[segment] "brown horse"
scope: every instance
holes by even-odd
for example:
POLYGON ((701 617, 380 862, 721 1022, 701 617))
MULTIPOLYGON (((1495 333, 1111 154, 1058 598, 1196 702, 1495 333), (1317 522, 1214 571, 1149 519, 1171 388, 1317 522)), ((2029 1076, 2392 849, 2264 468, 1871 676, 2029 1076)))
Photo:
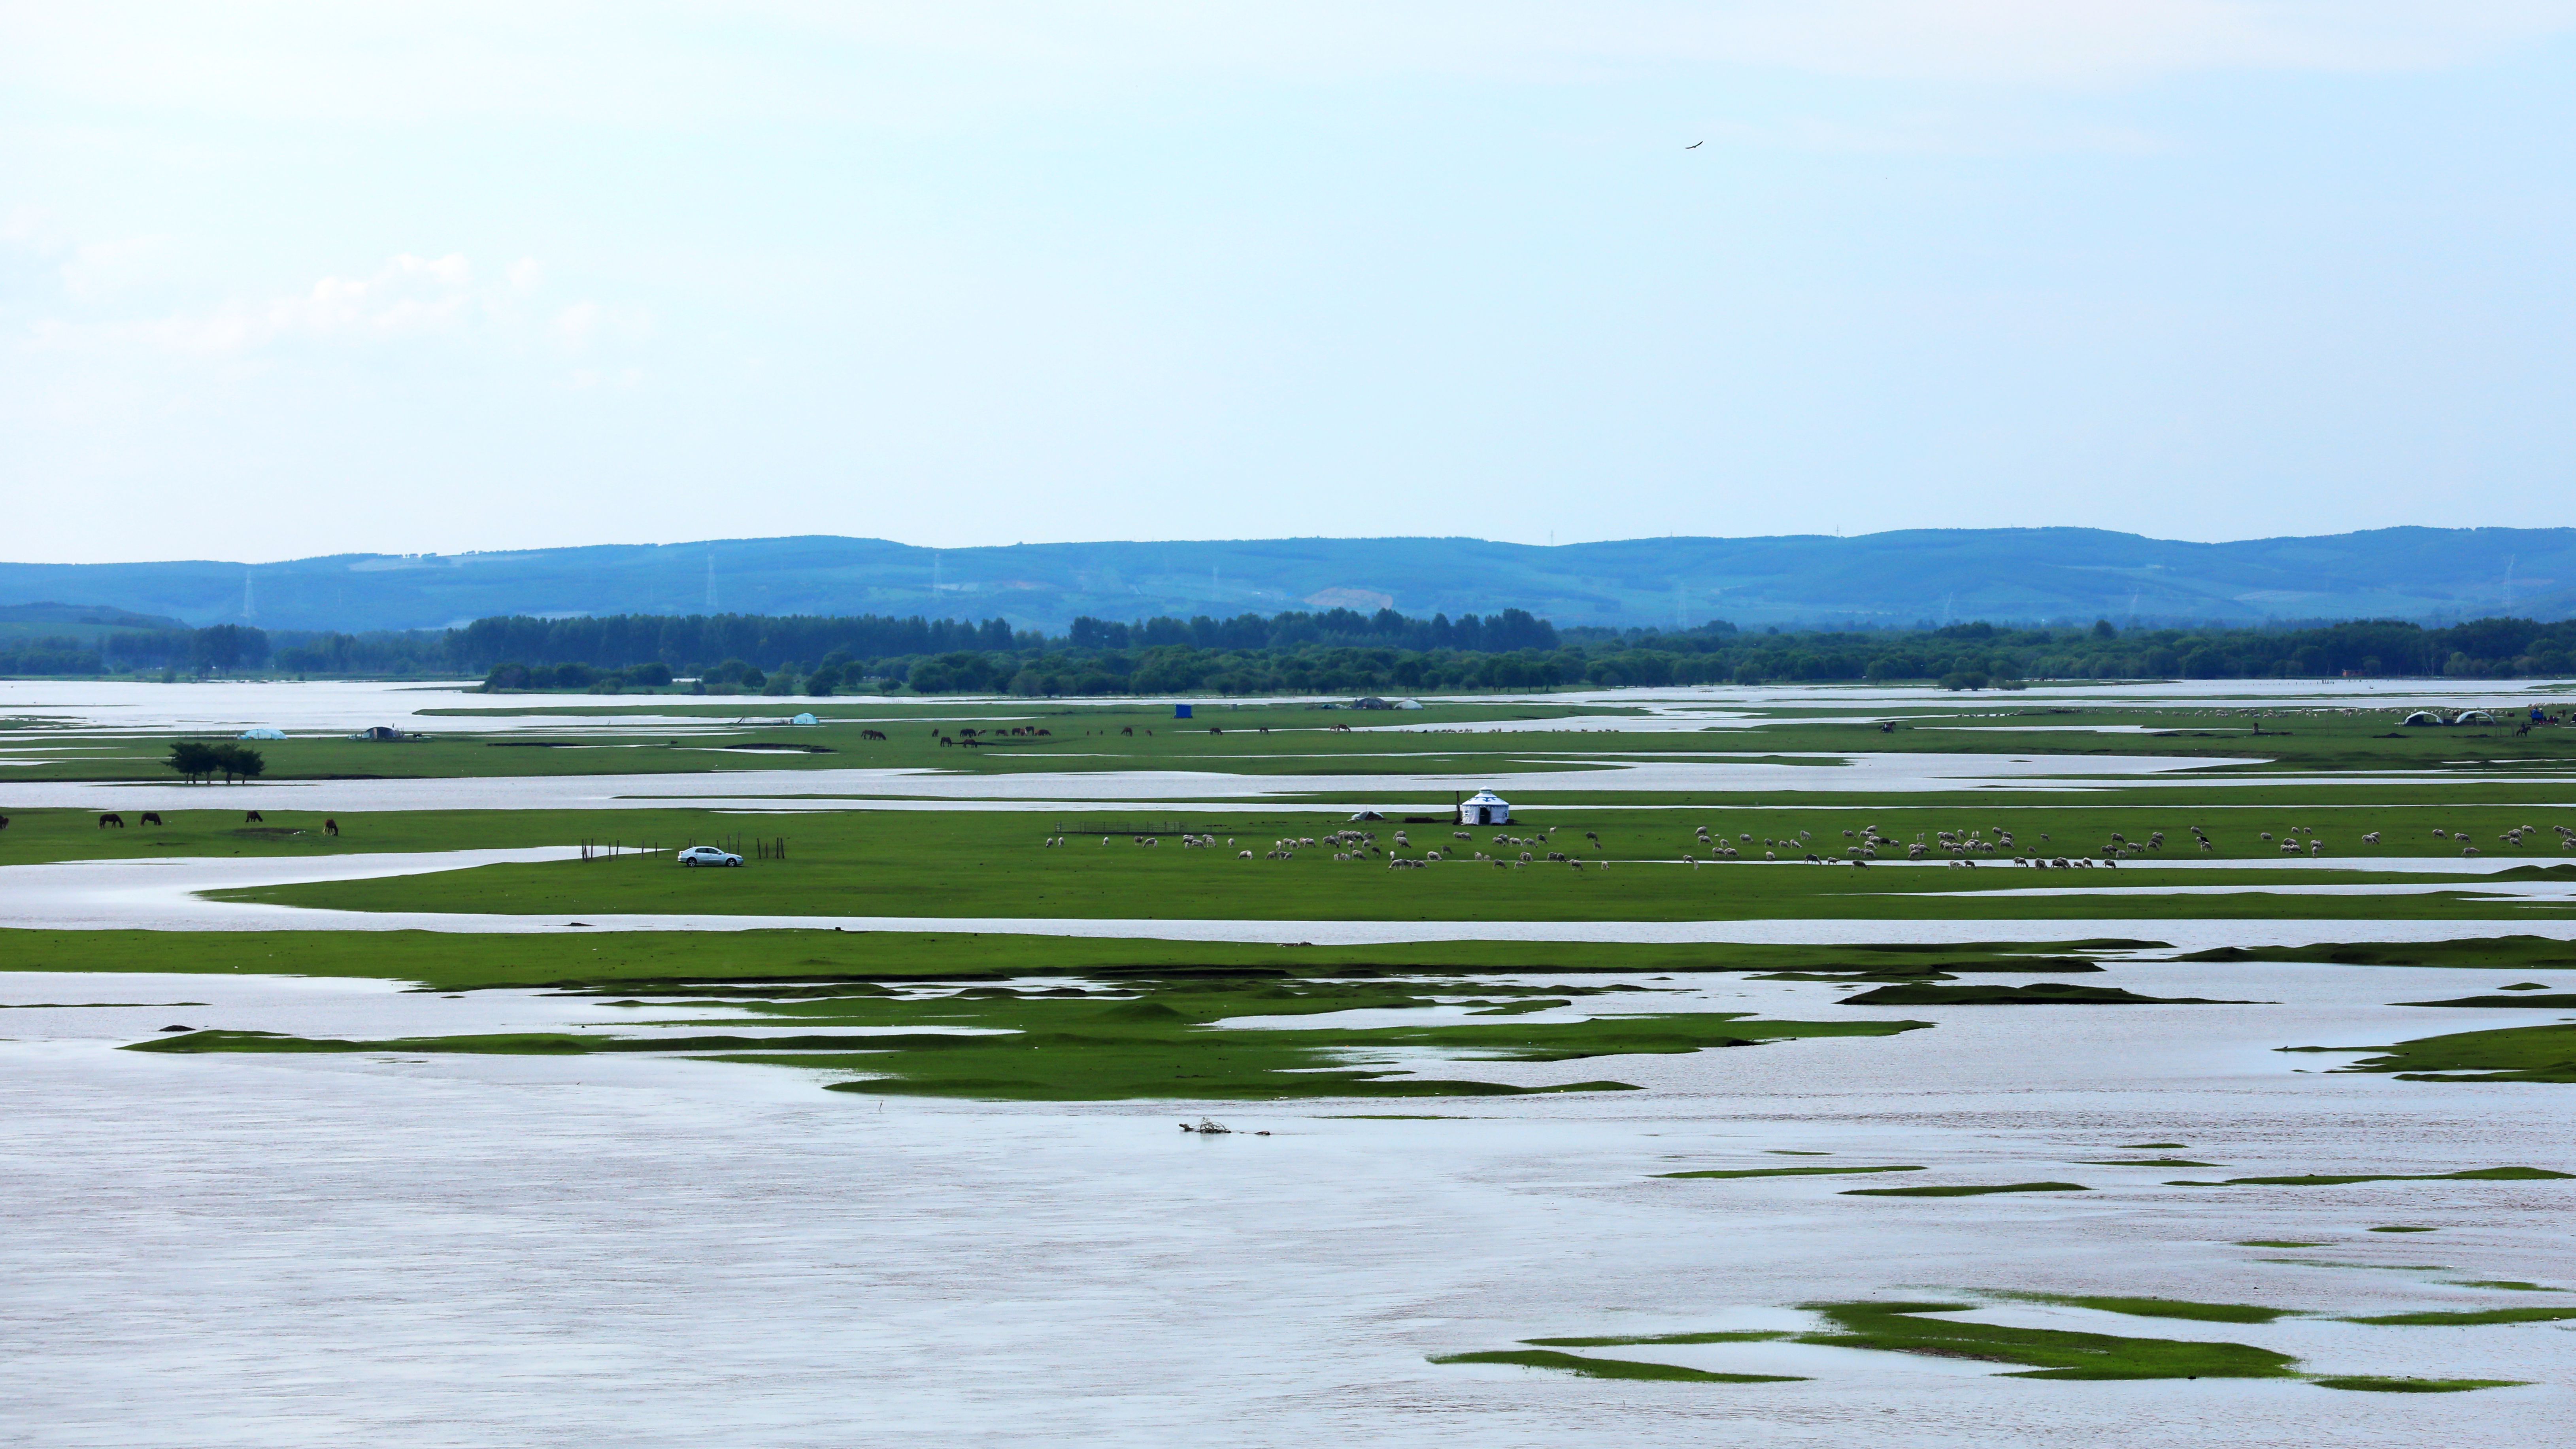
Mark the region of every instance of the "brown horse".
POLYGON ((862 740, 884 741, 888 738, 884 732, 873 729, 862 729, 862 740))
POLYGON ((120 814, 112 813, 106 813, 99 816, 98 821, 98 828, 104 829, 112 826, 116 828, 124 828, 125 822, 120 814))
POLYGON ((162 817, 156 812, 144 812, 139 817, 139 824, 150 826, 159 826, 164 824, 162 817))
POLYGON ((245 824, 264 823, 264 818, 260 811, 253 810, 245 813, 245 824))
POLYGON ((335 818, 326 818, 323 824, 326 834, 336 838, 341 832, 335 818))

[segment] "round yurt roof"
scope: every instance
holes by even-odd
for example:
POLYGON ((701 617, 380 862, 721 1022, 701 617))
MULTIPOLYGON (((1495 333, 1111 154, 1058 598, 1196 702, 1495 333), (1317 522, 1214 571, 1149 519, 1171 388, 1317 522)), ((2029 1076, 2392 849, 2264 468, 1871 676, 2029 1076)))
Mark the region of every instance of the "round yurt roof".
POLYGON ((1481 790, 1462 803, 1473 805, 1491 805, 1508 804, 1505 800, 1489 790, 1481 790))

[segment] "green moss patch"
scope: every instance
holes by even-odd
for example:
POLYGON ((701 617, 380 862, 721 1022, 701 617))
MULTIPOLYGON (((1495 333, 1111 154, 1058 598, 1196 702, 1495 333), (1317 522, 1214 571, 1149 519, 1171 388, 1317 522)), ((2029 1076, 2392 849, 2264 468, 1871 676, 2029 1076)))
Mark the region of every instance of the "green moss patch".
POLYGON ((2435 1181, 2516 1181, 2567 1180, 2576 1175, 2536 1168, 2512 1166, 2433 1174, 2317 1174, 2243 1177, 2216 1181, 2179 1180, 2166 1183, 2171 1186, 2327 1186, 2374 1182, 2435 1181))
POLYGON ((1802 1335, 1798 1342, 2026 1365, 2029 1370, 2010 1377, 2081 1380, 2295 1377, 2292 1356, 2241 1344, 2142 1338, 1964 1322, 1926 1316, 1969 1311, 1974 1305, 1924 1302, 1908 1303, 1846 1302, 1806 1304, 1840 1331, 1802 1335))
POLYGON ((1922 1171, 1922 1166, 1834 1166, 1699 1170, 1654 1174, 1659 1178, 1682 1179, 1730 1179, 1862 1174, 1922 1171))
POLYGON ((1588 1357, 1545 1349, 1526 1349, 1475 1352, 1435 1356, 1428 1361, 1437 1364, 1488 1364, 1552 1370, 1605 1379, 1736 1384, 1803 1381, 1801 1376, 1712 1372, 1665 1364, 1588 1357))
POLYGON ((1957 1197, 2013 1193, 2091 1191, 2089 1187, 2079 1184, 2060 1182, 2029 1182, 2025 1183, 1990 1185, 1960 1185, 1846 1190, 1841 1195, 1856 1195, 1902 1197, 1957 1197))

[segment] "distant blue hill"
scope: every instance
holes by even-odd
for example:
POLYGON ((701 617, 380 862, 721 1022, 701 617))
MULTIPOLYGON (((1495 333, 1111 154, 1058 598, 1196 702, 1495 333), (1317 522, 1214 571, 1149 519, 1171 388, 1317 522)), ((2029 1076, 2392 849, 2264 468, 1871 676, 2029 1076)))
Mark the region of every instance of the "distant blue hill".
POLYGON ((1666 538, 1542 547, 1457 538, 1294 539, 1155 543, 1117 542, 930 550, 881 540, 818 536, 446 555, 339 555, 249 566, 213 561, 63 565, 0 563, 0 604, 46 602, 279 629, 363 630, 443 627, 486 616, 651 613, 878 614, 1007 619, 1016 627, 1060 631, 1081 614, 1113 620, 1336 607, 1393 607, 1415 617, 1523 608, 1563 626, 1664 627, 1723 619, 1742 625, 1910 625, 1926 622, 2232 622, 2380 617, 2436 622, 2508 612, 2552 620, 2576 613, 2576 529, 2399 529, 2201 545, 2086 529, 1896 531, 1855 537, 1666 538))

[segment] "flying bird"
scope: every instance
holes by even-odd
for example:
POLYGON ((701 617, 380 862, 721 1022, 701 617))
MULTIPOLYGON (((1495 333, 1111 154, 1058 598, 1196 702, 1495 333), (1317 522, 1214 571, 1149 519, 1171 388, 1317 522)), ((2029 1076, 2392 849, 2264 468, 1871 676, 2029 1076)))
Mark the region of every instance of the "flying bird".
POLYGON ((1683 149, 1697 149, 1702 145, 1704 145, 1704 141, 1692 143, 1683 149))

